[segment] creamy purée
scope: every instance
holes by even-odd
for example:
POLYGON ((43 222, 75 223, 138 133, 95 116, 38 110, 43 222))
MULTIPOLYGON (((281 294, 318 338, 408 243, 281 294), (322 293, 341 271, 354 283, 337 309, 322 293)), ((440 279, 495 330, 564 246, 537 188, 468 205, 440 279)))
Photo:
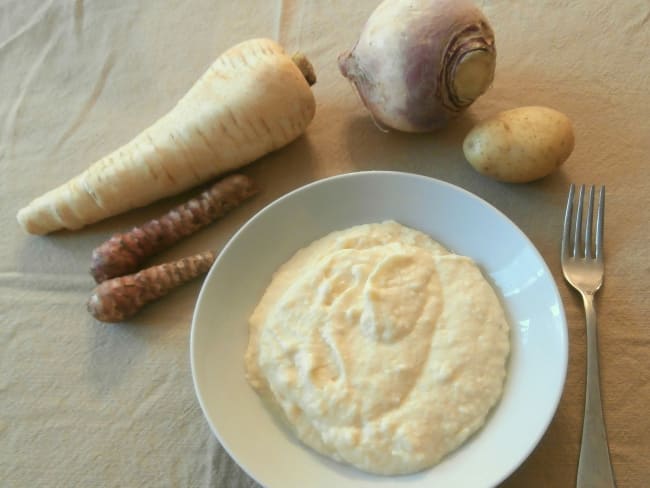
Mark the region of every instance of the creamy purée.
POLYGON ((412 473, 434 465, 482 426, 488 413, 501 396, 509 347, 509 327, 494 291, 471 259, 453 254, 424 234, 392 222, 364 225, 332 233, 299 251, 275 273, 272 281, 250 319, 250 339, 245 359, 248 381, 266 399, 280 407, 294 432, 305 444, 326 455, 369 472, 384 474, 412 473))

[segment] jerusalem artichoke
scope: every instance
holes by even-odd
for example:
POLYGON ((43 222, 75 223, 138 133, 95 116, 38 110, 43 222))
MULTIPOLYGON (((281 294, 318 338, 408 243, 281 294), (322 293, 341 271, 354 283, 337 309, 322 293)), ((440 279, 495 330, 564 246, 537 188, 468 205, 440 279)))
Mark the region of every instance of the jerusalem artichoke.
POLYGON ((251 179, 243 175, 231 175, 221 180, 198 196, 176 207, 165 214, 125 233, 116 234, 93 251, 91 273, 97 283, 119 276, 135 272, 145 259, 172 245, 179 240, 197 231, 228 212, 258 192, 257 188, 251 179))
POLYGON ((165 295, 179 286, 207 272, 215 260, 215 252, 207 251, 180 260, 151 267, 134 274, 111 279, 103 282, 95 288, 87 303, 87 311, 98 320, 105 322, 119 322, 134 315, 145 305, 165 295))

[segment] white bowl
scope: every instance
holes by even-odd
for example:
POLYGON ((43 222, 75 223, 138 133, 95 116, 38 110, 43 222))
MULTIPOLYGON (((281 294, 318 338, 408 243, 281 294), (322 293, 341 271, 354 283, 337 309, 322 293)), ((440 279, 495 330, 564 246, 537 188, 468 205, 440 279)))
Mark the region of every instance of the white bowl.
POLYGON ((521 464, 537 444, 552 419, 562 392, 567 368, 568 342, 564 309, 553 278, 545 262, 528 238, 504 215, 484 201, 463 189, 431 178, 398 172, 357 172, 324 179, 291 192, 264 208, 239 230, 221 252, 203 284, 193 318, 191 336, 191 361, 194 384, 200 405, 215 435, 234 460, 253 478, 266 487, 367 487, 494 486, 503 480, 521 464), (273 271, 300 248, 330 232, 364 223, 379 222, 392 219, 428 234, 454 252, 474 258, 500 295, 510 322, 512 348, 504 394, 483 428, 435 467, 415 475, 388 477, 370 475, 325 458, 299 443, 263 405, 244 377, 243 357, 248 339, 248 318, 270 281, 273 271))

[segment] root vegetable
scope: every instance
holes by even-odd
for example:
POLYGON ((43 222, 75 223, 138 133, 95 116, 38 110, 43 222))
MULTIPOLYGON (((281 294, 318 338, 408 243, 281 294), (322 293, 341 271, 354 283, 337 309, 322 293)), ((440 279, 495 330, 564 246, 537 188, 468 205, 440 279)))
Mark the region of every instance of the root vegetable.
POLYGON ((29 233, 44 234, 60 229, 77 229, 94 222, 181 192, 252 161, 291 142, 303 133, 315 114, 315 101, 309 86, 315 79, 311 66, 304 56, 298 55, 295 61, 285 53, 280 45, 268 39, 253 39, 237 45, 223 53, 171 111, 122 147, 91 165, 88 169, 65 184, 36 199, 19 211, 17 218, 22 227, 29 233))
POLYGON ((180 260, 151 267, 134 274, 115 278, 105 281, 96 287, 87 303, 87 311, 98 320, 105 322, 120 322, 134 315, 145 305, 165 295, 174 289, 207 272, 215 260, 215 252, 207 251, 180 260))
POLYGON ((137 271, 144 260, 170 246, 179 240, 199 230, 236 207, 258 192, 257 188, 251 179, 243 175, 231 175, 218 182, 195 198, 171 210, 161 217, 152 220, 125 233, 116 234, 93 251, 91 273, 97 283, 137 271))
POLYGON ((385 0, 376 8, 367 21, 359 39, 352 50, 339 55, 339 67, 343 75, 353 82, 361 98, 378 125, 408 132, 428 132, 444 126, 453 117, 465 109, 487 90, 493 79, 496 61, 496 54, 493 31, 481 11, 467 0, 385 0))
POLYGON ((567 160, 574 147, 574 135, 571 122, 564 114, 546 107, 532 106, 518 108, 502 112, 477 124, 466 136, 463 145, 463 150, 466 158, 477 171, 485 175, 504 182, 521 183, 529 182, 547 176, 567 160))

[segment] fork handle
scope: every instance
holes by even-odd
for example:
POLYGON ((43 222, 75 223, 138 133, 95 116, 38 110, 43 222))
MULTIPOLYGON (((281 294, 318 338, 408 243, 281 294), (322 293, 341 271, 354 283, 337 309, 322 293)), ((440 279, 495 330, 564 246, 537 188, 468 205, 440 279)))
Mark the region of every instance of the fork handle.
POLYGON ((585 409, 576 488, 608 488, 615 487, 614 475, 610 459, 605 425, 603 415, 600 388, 597 329, 597 319, 594 304, 594 294, 582 293, 586 316, 587 356, 587 363, 585 409))

